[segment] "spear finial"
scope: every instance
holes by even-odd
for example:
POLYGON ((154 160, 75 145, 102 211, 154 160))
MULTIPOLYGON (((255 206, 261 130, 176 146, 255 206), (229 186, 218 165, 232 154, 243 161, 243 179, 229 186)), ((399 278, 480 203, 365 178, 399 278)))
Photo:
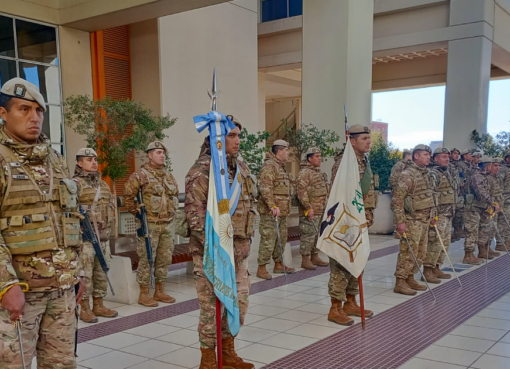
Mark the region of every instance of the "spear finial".
POLYGON ((217 111, 217 99, 220 95, 220 91, 217 88, 217 86, 216 69, 214 67, 213 77, 212 88, 210 92, 208 89, 208 94, 211 99, 211 110, 213 111, 217 111))
POLYGON ((345 127, 346 141, 348 140, 350 135, 349 130, 348 120, 346 108, 346 104, 344 102, 344 109, 345 123, 345 127))

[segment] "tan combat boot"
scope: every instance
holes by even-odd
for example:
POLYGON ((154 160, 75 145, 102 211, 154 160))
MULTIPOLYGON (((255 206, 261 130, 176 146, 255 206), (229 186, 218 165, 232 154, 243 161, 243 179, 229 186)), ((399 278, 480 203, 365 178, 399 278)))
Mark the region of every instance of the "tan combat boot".
POLYGON ((255 367, 253 364, 247 363, 240 358, 235 351, 234 341, 233 337, 225 339, 222 339, 222 361, 223 369, 254 369, 255 367))
POLYGON ((400 294, 412 296, 417 294, 417 292, 409 287, 405 280, 397 277, 396 282, 394 289, 394 293, 400 293, 400 294))
POLYGON ((435 268, 431 267, 424 266, 424 268, 423 275, 425 276, 420 279, 425 282, 425 278, 428 283, 439 284, 441 283, 441 280, 436 277, 433 270, 435 268))
POLYGON ((415 290, 420 291, 424 291, 428 288, 426 286, 421 284, 414 279, 414 275, 410 275, 405 281, 407 286, 412 289, 415 290))
POLYGON ((90 323, 97 323, 98 319, 90 309, 90 304, 88 300, 83 299, 80 304, 81 308, 80 314, 80 318, 83 322, 90 323))
POLYGON ((489 253, 489 259, 492 255, 492 257, 496 257, 500 256, 500 253, 491 249, 489 245, 487 249, 489 253))
POLYGON ((163 302, 164 303, 173 303, 176 301, 173 297, 169 295, 164 292, 164 284, 156 281, 155 286, 155 290, 153 298, 154 300, 163 302))
POLYGON ((329 312, 328 317, 328 321, 330 321, 340 325, 349 326, 354 324, 354 320, 348 317, 348 315, 343 311, 342 306, 342 301, 337 300, 332 298, 331 301, 332 305, 329 312))
POLYGON ((481 264, 483 260, 478 258, 475 256, 473 251, 465 251, 465 255, 463 260, 462 263, 464 264, 468 264, 477 265, 481 264))
POLYGON ((140 293, 138 301, 139 304, 148 307, 156 307, 159 305, 157 301, 152 298, 151 297, 149 293, 149 286, 140 285, 140 293))
POLYGON ((259 265, 258 268, 256 275, 258 278, 268 280, 272 279, 272 275, 266 271, 266 265, 259 265))
POLYGON ((504 244, 498 243, 495 248, 495 250, 503 252, 507 252, 507 251, 504 244))
POLYGON ((451 274, 445 273, 440 269, 440 265, 437 265, 436 268, 433 268, 433 272, 436 277, 440 279, 449 279, 451 278, 451 274))
POLYGON ((478 247, 479 251, 478 254, 478 258, 483 260, 488 259, 493 259, 494 257, 489 255, 487 251, 488 247, 483 245, 479 245, 478 247))
MULTIPOLYGON (((275 262, 275 266, 273 270, 273 273, 278 274, 283 274, 284 272, 284 267, 282 263, 283 262, 275 262)), ((285 266, 285 271, 288 275, 289 274, 295 273, 295 269, 290 267, 285 266)))
POLYGON ((201 348, 201 360, 200 364, 199 369, 218 369, 216 355, 216 350, 214 349, 207 349, 201 348))
POLYGON ((329 265, 329 263, 325 261, 324 261, 319 257, 318 253, 311 255, 311 262, 315 265, 321 267, 325 267, 329 265))
POLYGON ((93 311, 94 315, 109 318, 117 317, 118 315, 117 311, 106 308, 103 304, 103 298, 101 297, 93 297, 93 311))
POLYGON ((307 270, 316 270, 316 266, 311 262, 310 257, 311 256, 306 255, 302 255, 302 261, 301 268, 303 268, 307 270))
MULTIPOLYGON (((357 304, 356 299, 354 295, 347 295, 347 302, 344 303, 343 307, 343 311, 349 316, 354 316, 361 317, 361 307, 357 304)), ((374 315, 372 311, 368 310, 365 309, 365 317, 371 317, 374 315)))

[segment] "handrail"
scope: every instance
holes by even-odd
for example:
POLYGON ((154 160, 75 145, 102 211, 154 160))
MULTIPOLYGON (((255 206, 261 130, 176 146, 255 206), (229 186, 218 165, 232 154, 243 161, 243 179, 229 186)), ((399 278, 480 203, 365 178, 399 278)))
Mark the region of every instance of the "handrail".
POLYGON ((274 141, 281 139, 285 139, 287 135, 289 129, 293 130, 297 127, 296 110, 295 108, 285 119, 282 119, 282 124, 274 131, 266 142, 267 146, 271 146, 274 141))

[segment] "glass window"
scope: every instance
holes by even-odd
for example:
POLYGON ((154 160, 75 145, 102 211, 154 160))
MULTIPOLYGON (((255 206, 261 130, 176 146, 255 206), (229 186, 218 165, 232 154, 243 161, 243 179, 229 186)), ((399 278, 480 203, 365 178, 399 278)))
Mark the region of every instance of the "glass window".
POLYGON ((62 128, 63 130, 61 106, 51 106, 47 106, 47 110, 44 114, 43 133, 50 138, 51 143, 63 143, 63 135, 62 128))
POLYGON ((18 55, 19 59, 29 60, 56 65, 58 65, 57 47, 56 38, 56 29, 52 27, 16 19, 16 28, 18 55))
POLYGON ((37 65, 24 62, 19 62, 19 69, 20 77, 23 78, 39 87, 41 93, 44 97, 46 102, 49 104, 60 104, 61 100, 60 92, 59 73, 59 69, 53 66, 37 65))
POLYGON ((2 85, 9 80, 16 77, 17 76, 16 67, 16 62, 12 60, 2 59, 0 59, 0 86, 2 85))
POLYGON ((0 16, 0 56, 15 57, 14 38, 13 19, 5 16, 0 16))
POLYGON ((303 0, 262 0, 262 22, 272 21, 284 18, 297 16, 302 14, 303 0))

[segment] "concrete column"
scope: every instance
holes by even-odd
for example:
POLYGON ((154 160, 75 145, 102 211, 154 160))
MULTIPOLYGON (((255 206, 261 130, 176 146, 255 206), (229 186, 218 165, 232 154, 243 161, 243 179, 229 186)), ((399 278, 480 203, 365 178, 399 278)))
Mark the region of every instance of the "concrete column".
MULTIPOLYGON (((302 120, 303 124, 312 123, 322 129, 336 130, 342 137, 344 142, 344 123, 343 104, 346 104, 350 124, 370 124, 371 118, 372 51, 373 39, 373 1, 347 0, 303 0, 303 45, 302 120)), ((326 164, 333 165, 330 159, 326 164)))
POLYGON ((487 129, 488 99, 491 65, 492 42, 484 37, 476 37, 460 40, 450 41, 448 47, 448 58, 447 85, 445 97, 444 145, 447 147, 474 148, 475 144, 470 141, 470 134, 474 130, 485 133, 487 129))

